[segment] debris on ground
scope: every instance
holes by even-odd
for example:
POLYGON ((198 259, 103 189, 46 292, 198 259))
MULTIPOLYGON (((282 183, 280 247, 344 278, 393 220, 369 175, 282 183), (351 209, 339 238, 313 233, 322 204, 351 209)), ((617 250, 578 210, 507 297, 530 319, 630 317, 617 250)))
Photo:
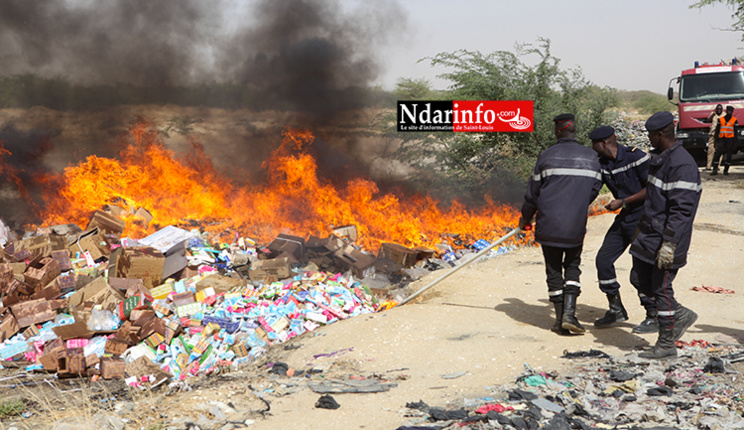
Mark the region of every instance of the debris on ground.
POLYGON ((523 373, 516 380, 515 385, 492 388, 493 397, 473 404, 471 399, 458 408, 457 404, 446 410, 429 406, 422 402, 407 402, 406 408, 424 412, 414 420, 397 428, 401 429, 589 429, 594 428, 617 429, 725 429, 744 428, 744 391, 733 387, 730 380, 740 375, 731 368, 731 363, 744 359, 744 347, 740 344, 713 344, 699 340, 681 348, 678 358, 664 361, 651 361, 639 359, 637 353, 630 353, 622 357, 612 357, 598 350, 565 352, 563 358, 578 360, 568 375, 536 371, 526 364, 523 373))
MULTIPOLYGON (((436 249, 409 248, 393 243, 383 243, 376 257, 355 245, 356 228, 352 226, 337 227, 328 237, 299 237, 281 233, 267 245, 235 234, 231 243, 213 243, 198 230, 167 226, 142 239, 122 237, 127 223, 117 215, 123 208, 107 207, 94 213, 85 230, 73 224, 41 228, 16 241, 5 241, 0 268, 0 360, 22 366, 27 372, 49 372, 60 378, 122 379, 131 387, 151 387, 197 375, 207 375, 219 368, 249 363, 271 346, 337 321, 390 308, 396 303, 385 301, 392 277, 408 283, 435 269, 453 267, 489 245, 485 240, 472 241, 468 246, 455 248, 444 243, 436 249), (373 289, 365 285, 378 276, 385 283, 373 289)), ((494 249, 491 256, 507 252, 514 247, 507 246, 494 249)))

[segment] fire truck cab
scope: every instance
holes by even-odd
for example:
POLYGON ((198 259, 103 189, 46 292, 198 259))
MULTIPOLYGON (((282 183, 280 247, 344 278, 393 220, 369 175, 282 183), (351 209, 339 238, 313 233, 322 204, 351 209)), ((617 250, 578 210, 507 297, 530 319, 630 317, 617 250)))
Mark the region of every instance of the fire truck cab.
POLYGON ((738 59, 732 59, 731 64, 699 65, 697 61, 694 68, 683 70, 679 76, 671 79, 668 90, 668 98, 670 102, 678 106, 678 119, 676 133, 677 139, 682 141, 684 146, 698 161, 705 160, 706 145, 711 124, 705 121, 718 104, 723 105, 725 115, 726 106, 730 105, 735 108, 734 115, 738 120, 738 125, 735 129, 735 137, 737 141, 737 151, 744 151, 744 66, 740 65, 738 59), (674 102, 674 82, 678 83, 678 101, 674 102))

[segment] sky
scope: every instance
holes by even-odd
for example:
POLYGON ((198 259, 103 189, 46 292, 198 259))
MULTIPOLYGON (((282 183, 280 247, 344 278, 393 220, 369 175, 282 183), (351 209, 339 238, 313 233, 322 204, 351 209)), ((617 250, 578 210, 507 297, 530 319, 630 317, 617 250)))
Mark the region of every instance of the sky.
POLYGON ((665 94, 670 80, 696 61, 713 63, 743 55, 741 33, 728 31, 734 21, 731 8, 720 4, 690 10, 693 0, 503 0, 229 0, 59 0, 44 2, 0 0, 0 76, 31 73, 46 77, 61 77, 76 84, 125 83, 160 87, 209 82, 243 82, 281 99, 297 99, 297 105, 314 110, 318 101, 335 90, 376 84, 391 91, 400 78, 428 79, 437 90, 451 84, 436 77, 448 70, 433 68, 424 58, 462 49, 486 54, 501 50, 514 51, 516 44, 537 43, 540 37, 551 40, 551 54, 560 60, 564 69, 581 68, 585 78, 598 85, 627 90, 646 90, 665 94))
POLYGON ((455 2, 442 0, 404 0, 399 3, 407 15, 407 26, 400 38, 382 57, 384 72, 375 83, 391 90, 400 77, 427 79, 435 89, 445 89, 449 83, 436 77, 444 71, 435 69, 427 62, 418 63, 419 59, 462 49, 487 53, 503 50, 514 51, 515 43, 536 43, 539 37, 550 39, 552 55, 560 59, 562 68, 581 68, 585 78, 600 86, 608 86, 623 90, 647 90, 665 94, 671 78, 678 76, 681 70, 693 67, 694 61, 714 63, 744 55, 741 33, 726 31, 734 22, 731 8, 720 4, 697 9, 688 8, 695 1, 677 0, 534 0, 529 2, 473 0, 455 2))

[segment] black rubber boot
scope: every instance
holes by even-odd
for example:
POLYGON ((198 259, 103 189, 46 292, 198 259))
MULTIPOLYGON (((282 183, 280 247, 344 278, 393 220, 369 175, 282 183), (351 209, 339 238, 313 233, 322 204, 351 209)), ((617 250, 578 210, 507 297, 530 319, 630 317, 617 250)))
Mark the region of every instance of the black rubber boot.
POLYGON ((642 334, 646 334, 655 333, 659 331, 659 325, 657 316, 657 312, 655 308, 651 308, 646 310, 646 319, 632 329, 632 333, 642 334))
POLYGON ((556 320, 550 330, 562 336, 567 336, 571 334, 569 330, 562 328, 562 320, 564 305, 563 301, 554 303, 554 307, 556 315, 556 320))
POLYGON ((564 304, 561 328, 568 330, 573 334, 583 334, 586 330, 581 325, 575 316, 577 293, 568 293, 564 291, 564 304))
POLYGON ((729 165, 725 165, 723 170, 723 174, 726 175, 730 174, 728 173, 729 169, 729 165))
POLYGON ((607 294, 609 305, 609 309, 602 318, 595 320, 594 326, 598 328, 605 328, 609 327, 616 322, 628 321, 628 314, 622 303, 619 292, 614 294, 607 294))
POLYGON ((659 336, 655 345, 648 350, 640 353, 638 356, 645 359, 662 359, 673 358, 677 356, 677 353, 673 338, 674 334, 674 330, 670 328, 669 329, 661 328, 659 330, 659 336))
POLYGON ((696 313, 689 309, 683 306, 678 304, 678 306, 675 313, 673 327, 673 342, 677 341, 681 338, 688 328, 694 324, 698 317, 696 313))

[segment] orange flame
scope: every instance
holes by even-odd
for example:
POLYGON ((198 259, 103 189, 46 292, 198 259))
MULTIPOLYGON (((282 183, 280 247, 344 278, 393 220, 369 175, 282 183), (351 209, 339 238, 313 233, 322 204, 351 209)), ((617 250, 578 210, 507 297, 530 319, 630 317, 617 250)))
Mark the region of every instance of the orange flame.
POLYGON ((392 194, 381 194, 375 182, 356 178, 340 190, 318 178, 316 160, 303 150, 315 140, 310 131, 285 129, 281 144, 263 165, 267 173, 267 183, 263 185, 237 185, 218 175, 199 143, 193 142, 194 154, 181 158, 165 148, 156 131, 147 122, 140 122, 130 130, 132 141, 116 159, 91 156, 77 165, 66 168, 57 188, 46 193, 44 213, 38 214, 46 226, 72 222, 84 227, 94 211, 106 205, 119 205, 132 213, 139 208, 147 209, 155 219, 148 227, 131 215, 127 217, 126 236, 141 237, 167 225, 190 228, 197 223, 204 230, 214 233, 237 232, 265 243, 283 232, 305 237, 311 234, 326 238, 337 226, 356 225, 359 237, 358 243, 370 250, 377 249, 381 242, 395 242, 407 246, 431 246, 442 241, 441 234, 459 235, 464 242, 482 238, 490 241, 502 235, 516 224, 519 214, 515 208, 488 200, 483 208, 473 212, 456 202, 445 210, 440 209, 436 200, 427 196, 400 197, 392 194))

